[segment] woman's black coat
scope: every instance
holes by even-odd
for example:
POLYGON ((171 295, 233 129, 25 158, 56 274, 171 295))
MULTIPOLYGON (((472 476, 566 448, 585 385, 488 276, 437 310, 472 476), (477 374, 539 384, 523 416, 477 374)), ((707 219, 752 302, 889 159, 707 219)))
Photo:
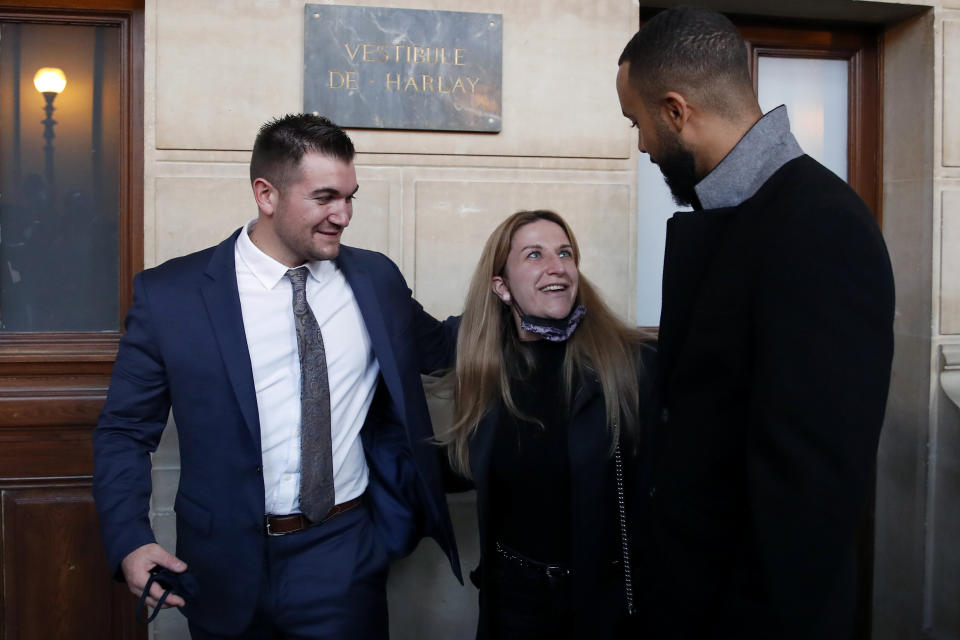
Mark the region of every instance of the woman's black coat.
MULTIPOLYGON (((571 584, 573 626, 570 637, 603 639, 616 637, 615 630, 626 610, 615 466, 601 386, 597 377, 588 372, 574 389, 568 433, 568 450, 570 470, 571 544, 570 563, 572 571, 571 584)), ((481 551, 480 568, 475 574, 480 590, 480 611, 477 639, 489 639, 489 559, 493 558, 495 541, 490 532, 491 515, 489 465, 496 427, 507 419, 506 409, 500 403, 480 421, 470 443, 470 465, 476 490, 481 551)), ((651 347, 643 347, 640 370, 642 414, 652 411, 652 376, 656 373, 655 350, 651 347)), ((639 459, 625 443, 623 451, 626 493, 631 494, 643 490, 639 459)), ((628 513, 628 525, 635 518, 635 513, 628 513)), ((634 502, 633 495, 628 495, 627 504, 634 502)))

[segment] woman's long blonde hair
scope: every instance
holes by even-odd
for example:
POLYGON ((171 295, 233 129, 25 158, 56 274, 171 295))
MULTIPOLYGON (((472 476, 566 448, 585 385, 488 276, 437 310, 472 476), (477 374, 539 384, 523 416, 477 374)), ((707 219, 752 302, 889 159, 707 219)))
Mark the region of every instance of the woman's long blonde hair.
MULTIPOLYGON (((502 222, 487 240, 470 284, 459 329, 455 369, 446 375, 441 385, 453 389, 453 421, 451 427, 438 435, 439 442, 445 446, 453 468, 463 476, 470 477, 469 442, 483 416, 501 400, 511 414, 527 420, 531 419, 521 414, 510 392, 509 373, 521 369, 525 358, 511 309, 492 292, 491 283, 494 276, 503 277, 514 234, 520 227, 541 219, 560 225, 569 240, 575 263, 579 269, 580 253, 575 236, 565 221, 557 213, 546 210, 516 212, 502 222)), ((646 334, 621 322, 601 299, 593 285, 580 273, 576 304, 584 305, 587 312, 568 342, 562 370, 566 398, 570 398, 575 375, 591 375, 599 379, 603 392, 612 452, 619 440, 621 424, 636 441, 639 418, 638 348, 647 338, 646 334)))

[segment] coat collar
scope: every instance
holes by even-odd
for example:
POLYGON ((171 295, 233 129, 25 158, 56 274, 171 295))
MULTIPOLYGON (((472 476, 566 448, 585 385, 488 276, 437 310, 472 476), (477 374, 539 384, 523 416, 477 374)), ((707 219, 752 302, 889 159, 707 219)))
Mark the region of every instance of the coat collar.
POLYGON ((727 155, 695 188, 698 199, 704 209, 715 209, 738 205, 754 195, 777 170, 790 161, 804 154, 791 131, 786 107, 782 105, 766 114, 753 126, 727 155))

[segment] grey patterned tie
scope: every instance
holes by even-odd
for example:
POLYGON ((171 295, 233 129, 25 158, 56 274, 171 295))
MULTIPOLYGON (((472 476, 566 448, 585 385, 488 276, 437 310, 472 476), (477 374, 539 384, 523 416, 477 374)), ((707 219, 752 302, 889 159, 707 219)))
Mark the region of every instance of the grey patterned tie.
POLYGON ((296 328, 301 374, 301 452, 300 507, 303 514, 313 522, 321 522, 334 504, 334 491, 331 436, 330 395, 324 346, 321 333, 316 319, 307 302, 305 287, 308 271, 305 266, 285 272, 292 284, 293 294, 293 309, 296 328))

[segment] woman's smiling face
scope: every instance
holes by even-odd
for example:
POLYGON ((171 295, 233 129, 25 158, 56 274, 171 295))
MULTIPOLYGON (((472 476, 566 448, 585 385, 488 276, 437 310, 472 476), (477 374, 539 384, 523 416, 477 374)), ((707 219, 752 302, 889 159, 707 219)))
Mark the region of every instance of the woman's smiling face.
MULTIPOLYGON (((560 320, 569 314, 576 300, 579 274, 571 243, 561 226, 548 220, 538 220, 518 228, 514 234, 503 275, 492 278, 492 286, 495 294, 508 304, 515 304, 523 314, 560 320)), ((528 340, 537 336, 527 336, 521 330, 521 337, 528 340)), ((519 316, 515 318, 519 330, 519 316)))

